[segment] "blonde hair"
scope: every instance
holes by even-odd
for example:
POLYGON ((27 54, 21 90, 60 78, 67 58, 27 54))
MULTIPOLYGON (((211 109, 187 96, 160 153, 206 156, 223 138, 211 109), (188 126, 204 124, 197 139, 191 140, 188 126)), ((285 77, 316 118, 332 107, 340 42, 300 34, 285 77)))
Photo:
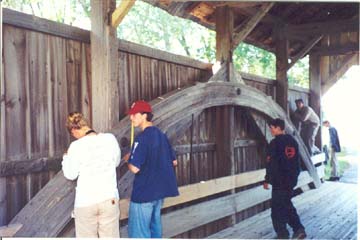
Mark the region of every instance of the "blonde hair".
POLYGON ((77 112, 73 112, 69 114, 67 118, 66 125, 67 128, 70 133, 72 129, 81 129, 82 127, 89 126, 88 122, 81 113, 77 112))

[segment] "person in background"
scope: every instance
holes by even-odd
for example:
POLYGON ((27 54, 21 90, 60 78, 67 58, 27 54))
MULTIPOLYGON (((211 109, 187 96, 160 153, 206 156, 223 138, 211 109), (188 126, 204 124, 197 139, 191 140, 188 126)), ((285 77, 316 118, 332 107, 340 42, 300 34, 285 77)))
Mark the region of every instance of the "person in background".
POLYGON ((289 239, 289 233, 287 229, 287 225, 288 223, 293 230, 293 239, 302 239, 306 237, 305 229, 301 222, 296 210, 291 201, 293 194, 293 190, 296 185, 300 171, 300 164, 299 159, 298 144, 294 138, 290 135, 285 133, 285 124, 284 120, 278 118, 270 121, 269 125, 272 136, 274 137, 269 144, 267 151, 265 180, 263 184, 263 189, 269 189, 269 184, 272 185, 271 210, 271 217, 274 229, 278 239, 289 239))
POLYGON ((323 126, 328 128, 329 132, 329 141, 330 139, 329 146, 329 150, 330 154, 329 154, 331 170, 331 174, 329 180, 332 181, 337 181, 340 179, 338 169, 338 162, 336 157, 336 153, 339 152, 341 152, 341 148, 339 139, 337 131, 334 127, 331 126, 329 121, 324 121, 323 124, 323 126))
POLYGON ((77 179, 77 183, 74 209, 76 237, 88 237, 95 238, 100 237, 119 238, 119 218, 120 214, 119 205, 119 196, 116 177, 116 168, 120 162, 120 149, 116 138, 111 133, 98 133, 93 130, 80 112, 73 112, 68 115, 66 125, 69 132, 76 140, 72 142, 63 157, 62 168, 65 177, 70 180, 77 179))
POLYGON ((161 208, 165 197, 171 197, 179 195, 174 168, 177 164, 176 155, 168 140, 167 136, 151 122, 153 117, 151 106, 146 101, 136 101, 131 107, 128 114, 133 125, 141 129, 141 133, 136 136, 131 150, 130 157, 123 158, 128 160, 128 169, 135 174, 129 210, 128 233, 130 238, 162 238, 161 208))
POLYGON ((320 120, 319 118, 312 108, 308 106, 305 106, 303 101, 304 100, 300 99, 295 100, 295 101, 297 109, 294 113, 294 117, 296 121, 297 121, 302 124, 298 124, 300 127, 300 134, 311 156, 317 153, 320 153, 320 151, 315 145, 315 138, 317 134, 318 130, 320 126, 320 120))

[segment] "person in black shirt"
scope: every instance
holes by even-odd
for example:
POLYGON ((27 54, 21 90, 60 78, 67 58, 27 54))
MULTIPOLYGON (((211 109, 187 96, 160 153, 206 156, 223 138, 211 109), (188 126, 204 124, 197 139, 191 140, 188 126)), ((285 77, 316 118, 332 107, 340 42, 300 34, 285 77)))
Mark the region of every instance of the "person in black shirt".
POLYGON ((293 189, 297 184, 298 177, 300 172, 300 164, 299 159, 298 144, 292 136, 288 134, 285 134, 285 122, 281 119, 278 118, 271 121, 269 125, 271 133, 274 138, 270 143, 268 147, 266 162, 266 172, 265 181, 263 185, 264 189, 269 189, 269 184, 273 185, 272 186, 271 211, 271 216, 274 229, 277 234, 277 238, 281 239, 285 239, 289 238, 289 233, 287 229, 287 223, 293 229, 294 233, 292 238, 297 239, 302 239, 306 237, 305 229, 301 222, 296 210, 291 201, 293 193, 293 189))

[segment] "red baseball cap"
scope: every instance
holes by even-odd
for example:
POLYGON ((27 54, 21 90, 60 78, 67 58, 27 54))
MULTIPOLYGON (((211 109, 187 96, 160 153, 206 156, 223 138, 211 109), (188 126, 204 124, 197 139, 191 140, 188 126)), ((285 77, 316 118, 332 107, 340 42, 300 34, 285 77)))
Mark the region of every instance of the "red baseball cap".
POLYGON ((142 100, 141 100, 134 102, 131 106, 128 112, 128 115, 132 115, 133 114, 145 112, 150 113, 152 112, 152 108, 151 108, 150 104, 142 100))

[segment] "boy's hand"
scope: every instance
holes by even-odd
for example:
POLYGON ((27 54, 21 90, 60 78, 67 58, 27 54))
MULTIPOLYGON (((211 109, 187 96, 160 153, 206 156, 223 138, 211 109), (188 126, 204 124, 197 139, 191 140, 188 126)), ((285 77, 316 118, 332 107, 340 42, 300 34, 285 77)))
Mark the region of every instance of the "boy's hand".
POLYGON ((263 188, 267 190, 269 189, 269 184, 266 182, 263 183, 263 188))
POLYGON ((130 155, 130 153, 127 153, 122 159, 126 162, 128 162, 130 155))

